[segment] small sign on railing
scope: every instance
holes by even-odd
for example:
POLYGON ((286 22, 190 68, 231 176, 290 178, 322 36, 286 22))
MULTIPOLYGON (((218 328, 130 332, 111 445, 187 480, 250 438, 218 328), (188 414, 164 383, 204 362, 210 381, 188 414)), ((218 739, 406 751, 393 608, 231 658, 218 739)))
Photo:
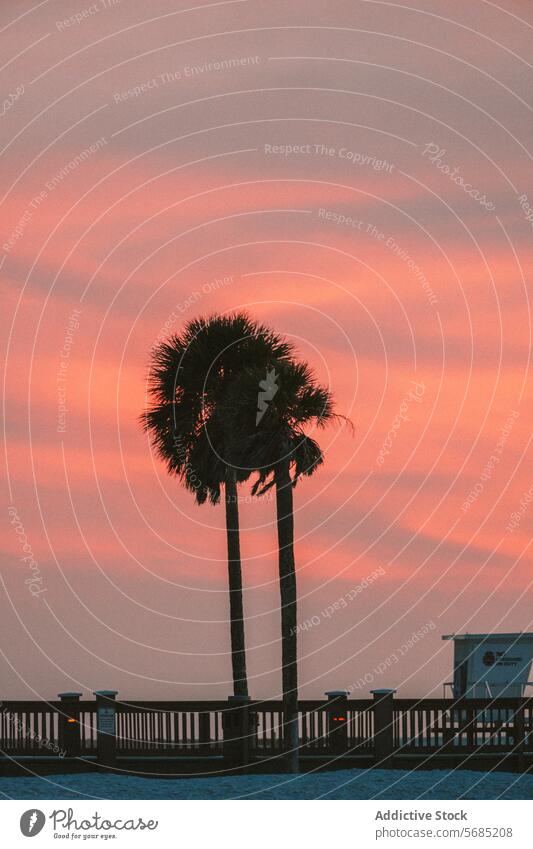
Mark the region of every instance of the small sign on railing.
POLYGON ((97 711, 97 729, 99 733, 114 735, 115 733, 115 708, 103 707, 99 707, 97 711))

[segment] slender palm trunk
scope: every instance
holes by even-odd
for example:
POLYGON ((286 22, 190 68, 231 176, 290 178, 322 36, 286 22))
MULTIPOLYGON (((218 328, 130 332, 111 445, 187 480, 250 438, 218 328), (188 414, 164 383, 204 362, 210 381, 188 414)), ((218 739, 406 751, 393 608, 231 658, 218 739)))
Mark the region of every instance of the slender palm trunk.
POLYGON ((239 525, 236 476, 234 471, 228 469, 226 474, 225 487, 226 521, 227 539, 230 617, 232 668, 235 696, 248 697, 248 688, 246 666, 244 620, 239 525))
POLYGON ((287 764, 290 772, 297 772, 299 759, 298 710, 297 643, 297 603, 294 544, 293 491, 288 461, 284 461, 277 466, 275 472, 278 540, 279 550, 279 568, 282 644, 282 681, 287 764))

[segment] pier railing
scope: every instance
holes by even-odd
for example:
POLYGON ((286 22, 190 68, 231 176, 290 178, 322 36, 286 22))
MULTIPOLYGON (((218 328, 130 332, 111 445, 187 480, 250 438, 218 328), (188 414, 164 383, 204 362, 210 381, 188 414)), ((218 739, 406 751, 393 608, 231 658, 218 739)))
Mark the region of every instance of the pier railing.
MULTIPOLYGON (((96 759, 107 764, 118 758, 221 758, 250 761, 282 755, 286 750, 283 707, 279 700, 221 701, 133 701, 116 699, 116 692, 96 692, 96 699, 82 700, 78 693, 65 693, 56 701, 5 701, 0 704, 0 754, 9 757, 29 756, 38 757, 96 759)), ((339 695, 321 700, 303 700, 299 702, 299 747, 301 756, 329 757, 370 757, 377 763, 384 763, 399 755, 465 755, 471 753, 512 753, 522 758, 533 755, 533 699, 396 699, 393 691, 375 691, 372 699, 352 699, 339 695)))

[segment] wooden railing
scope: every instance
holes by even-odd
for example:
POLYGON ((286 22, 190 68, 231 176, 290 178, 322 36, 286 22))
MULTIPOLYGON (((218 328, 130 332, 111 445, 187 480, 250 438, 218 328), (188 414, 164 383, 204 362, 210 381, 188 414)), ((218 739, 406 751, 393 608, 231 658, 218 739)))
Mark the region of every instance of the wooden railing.
POLYGON ((215 754, 222 751, 223 739, 222 717, 224 709, 228 708, 228 702, 116 702, 116 735, 118 752, 126 754, 161 754, 178 753, 201 755, 215 754))
MULTIPOLYGON (((228 743, 246 741, 247 750, 255 759, 275 756, 285 751, 283 711, 281 701, 251 701, 246 706, 245 722, 241 724, 244 709, 226 701, 117 701, 113 698, 99 696, 97 700, 79 700, 74 693, 58 701, 14 701, 0 703, 0 750, 3 755, 99 757, 132 757, 171 757, 183 755, 211 758, 227 755, 228 743)), ((332 700, 307 700, 299 702, 299 734, 301 755, 326 755, 375 756, 376 762, 393 755, 468 753, 472 752, 533 754, 533 699, 483 699, 456 701, 449 699, 394 699, 391 693, 362 701, 339 698, 332 700)))
POLYGON ((0 711, 0 744, 3 751, 11 754, 54 753, 54 746, 58 749, 58 716, 57 707, 59 703, 52 702, 48 704, 40 701, 3 702, 0 711))
POLYGON ((501 751, 505 749, 511 751, 518 748, 524 751, 533 751, 533 700, 501 699, 468 699, 461 702, 439 699, 409 700, 395 699, 393 703, 393 749, 398 752, 420 751, 489 750, 501 751))

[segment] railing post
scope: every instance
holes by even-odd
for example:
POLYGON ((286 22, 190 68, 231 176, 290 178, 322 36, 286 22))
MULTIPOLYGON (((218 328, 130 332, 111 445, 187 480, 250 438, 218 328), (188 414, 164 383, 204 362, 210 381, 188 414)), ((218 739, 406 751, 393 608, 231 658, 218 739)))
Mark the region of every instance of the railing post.
POLYGON ((374 716, 374 754, 376 767, 389 768, 392 764, 393 745, 394 741, 393 732, 393 698, 396 690, 392 689, 379 689, 370 691, 374 698, 374 704, 373 708, 374 716))
POLYGON ((348 719, 347 712, 348 708, 347 703, 348 692, 343 690, 335 690, 324 693, 328 698, 328 704, 327 708, 328 716, 328 724, 327 728, 328 740, 328 744, 332 751, 339 752, 345 752, 348 747, 348 719))
POLYGON ((106 690, 93 691, 96 698, 97 716, 97 760, 99 764, 110 766, 114 764, 116 757, 116 703, 115 701, 118 691, 106 690))
POLYGON ((517 753, 517 764, 519 771, 524 772, 525 770, 525 730, 524 705, 522 701, 516 709, 514 716, 513 741, 513 747, 517 753))
POLYGON ((469 748, 473 750, 476 745, 476 736, 477 718, 478 714, 477 709, 473 708, 469 706, 466 713, 467 719, 467 744, 469 748))
POLYGON ((445 752, 452 751, 457 739, 455 728, 456 717, 456 713, 451 707, 450 709, 441 711, 441 719, 443 738, 443 742, 442 751, 445 752))
POLYGON ((80 729, 79 718, 79 700, 82 694, 77 692, 67 692, 58 694, 58 698, 62 701, 58 717, 58 743, 61 751, 65 757, 79 757, 81 749, 80 729))
POLYGON ((247 766, 251 759, 254 746, 256 731, 256 712, 251 710, 249 697, 231 696, 228 699, 228 706, 222 714, 223 728, 223 751, 224 759, 229 766, 247 766))
POLYGON ((199 714, 199 742, 203 753, 207 754, 207 751, 211 742, 210 713, 203 712, 199 714))

